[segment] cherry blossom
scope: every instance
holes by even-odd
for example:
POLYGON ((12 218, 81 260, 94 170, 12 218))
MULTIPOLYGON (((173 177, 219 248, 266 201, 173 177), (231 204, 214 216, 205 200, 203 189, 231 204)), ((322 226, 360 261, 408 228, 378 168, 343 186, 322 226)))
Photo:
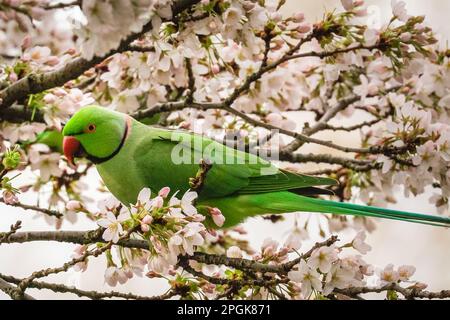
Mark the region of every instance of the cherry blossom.
POLYGON ((316 250, 312 253, 311 257, 308 261, 309 266, 314 269, 319 269, 323 273, 328 273, 331 269, 333 264, 337 259, 337 250, 332 247, 323 247, 316 250))
POLYGON ((371 246, 366 243, 365 244, 366 234, 364 231, 360 231, 356 236, 354 239, 352 243, 353 248, 362 254, 366 254, 372 249, 371 246))
POLYGON ((82 204, 78 201, 76 200, 72 200, 68 202, 67 201, 66 208, 67 210, 76 212, 82 208, 82 204))
POLYGON ((212 218, 214 222, 218 227, 222 227, 223 226, 225 222, 225 218, 222 213, 218 208, 213 208, 209 210, 212 218))
POLYGON ((232 258, 242 258, 243 256, 242 250, 240 248, 236 246, 231 246, 233 247, 228 248, 226 253, 227 257, 232 258))
POLYGON ((194 222, 186 225, 183 229, 178 232, 172 237, 170 238, 169 242, 169 246, 172 250, 181 254, 185 253, 189 255, 193 255, 195 246, 203 245, 204 239, 200 233, 205 231, 205 227, 200 223, 194 222))
POLYGON ((381 284, 388 284, 395 283, 400 279, 398 271, 395 271, 394 269, 394 265, 392 264, 388 264, 384 269, 379 271, 379 275, 381 284))
POLYGON ((302 244, 302 241, 308 238, 308 234, 306 230, 298 225, 298 220, 296 220, 295 225, 295 227, 290 231, 288 236, 284 244, 285 247, 290 248, 295 250, 299 250, 302 244))
POLYGON ((98 220, 97 224, 102 227, 107 229, 103 232, 102 238, 106 241, 111 241, 116 244, 119 240, 119 239, 123 232, 122 223, 127 220, 128 220, 130 216, 128 212, 123 212, 117 217, 110 211, 108 211, 105 218, 98 220))
POLYGON ((416 270, 417 269, 413 266, 408 266, 404 265, 406 266, 400 266, 398 269, 399 280, 402 281, 407 281, 415 274, 416 270))
MULTIPOLYGON (((72 255, 71 256, 72 259, 78 259, 84 256, 86 252, 87 248, 87 246, 85 245, 77 245, 74 250, 72 255)), ((83 272, 87 270, 88 266, 87 260, 83 262, 80 262, 74 265, 73 268, 76 271, 83 272)))
POLYGON ((192 205, 192 203, 198 196, 196 192, 194 191, 188 191, 182 196, 181 200, 175 197, 177 195, 176 194, 171 198, 169 204, 171 207, 171 212, 174 214, 178 214, 182 211, 187 214, 190 215, 194 215, 197 213, 197 209, 192 205))
POLYGON ((407 13, 406 7, 406 3, 404 1, 392 0, 392 5, 393 15, 403 22, 407 21, 409 17, 407 13))
POLYGON ((323 292, 326 295, 332 292, 336 288, 341 289, 350 288, 354 279, 354 271, 344 268, 341 265, 337 264, 332 267, 330 271, 327 275, 323 292))
POLYGON ((114 266, 112 266, 107 268, 104 275, 105 281, 109 286, 113 287, 117 286, 117 283, 122 284, 126 283, 128 279, 127 275, 123 269, 118 268, 114 266))
POLYGON ((20 202, 17 196, 13 191, 9 190, 4 190, 2 194, 4 202, 7 204, 14 205, 20 202))
POLYGON ((32 161, 31 168, 34 170, 39 170, 40 174, 40 178, 44 181, 48 181, 51 176, 57 177, 61 176, 63 172, 59 164, 61 156, 59 153, 51 153, 49 154, 40 154, 37 159, 35 157, 32 161))
POLYGON ((302 294, 306 299, 310 296, 313 290, 322 291, 322 283, 320 279, 320 274, 316 271, 310 267, 308 265, 305 261, 301 261, 298 267, 298 270, 289 272, 288 276, 291 281, 301 284, 301 290, 302 294))

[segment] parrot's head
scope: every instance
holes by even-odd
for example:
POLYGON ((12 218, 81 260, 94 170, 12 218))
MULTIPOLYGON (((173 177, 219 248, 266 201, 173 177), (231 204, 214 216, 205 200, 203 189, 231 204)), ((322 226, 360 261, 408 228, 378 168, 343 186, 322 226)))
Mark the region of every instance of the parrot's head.
POLYGON ((119 152, 127 136, 131 118, 123 114, 109 110, 105 108, 97 106, 88 106, 81 109, 68 121, 63 130, 63 151, 70 165, 74 167, 74 157, 85 157, 95 163, 101 163, 110 159, 119 152))

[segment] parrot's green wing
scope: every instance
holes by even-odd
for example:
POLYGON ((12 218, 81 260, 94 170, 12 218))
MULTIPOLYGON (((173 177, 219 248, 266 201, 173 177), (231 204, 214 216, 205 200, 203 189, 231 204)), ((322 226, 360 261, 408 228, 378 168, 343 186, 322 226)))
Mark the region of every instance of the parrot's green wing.
POLYGON ((336 185, 338 181, 328 178, 314 177, 291 172, 289 171, 279 169, 276 174, 268 175, 262 175, 250 178, 249 183, 246 187, 239 190, 239 194, 254 194, 281 191, 302 189, 312 187, 336 185))
POLYGON ((212 168, 208 173, 202 191, 201 196, 210 198, 223 197, 234 194, 252 194, 291 190, 295 190, 317 186, 333 185, 337 182, 331 179, 306 176, 281 170, 257 156, 230 148, 208 138, 184 132, 178 132, 160 129, 152 128, 151 135, 141 141, 134 157, 139 168, 151 187, 156 190, 167 185, 185 192, 189 187, 188 182, 190 178, 195 176, 199 169, 199 164, 202 159, 212 163, 212 168))

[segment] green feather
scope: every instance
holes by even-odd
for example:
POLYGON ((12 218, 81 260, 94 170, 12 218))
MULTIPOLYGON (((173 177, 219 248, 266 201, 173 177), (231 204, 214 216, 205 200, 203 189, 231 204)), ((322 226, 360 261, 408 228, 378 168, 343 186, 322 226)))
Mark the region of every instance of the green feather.
POLYGON ((288 192, 277 192, 275 193, 266 193, 251 195, 234 196, 226 198, 205 200, 200 202, 203 205, 217 207, 221 208, 227 219, 226 223, 228 227, 243 221, 242 217, 253 216, 264 214, 281 214, 291 212, 306 212, 356 216, 380 218, 418 223, 437 226, 450 227, 450 219, 443 217, 413 213, 392 210, 381 208, 323 200, 301 196, 288 192))
POLYGON ((62 152, 62 148, 63 136, 61 132, 54 130, 48 130, 41 133, 37 136, 36 143, 40 143, 48 145, 50 148, 56 151, 61 153, 62 152))

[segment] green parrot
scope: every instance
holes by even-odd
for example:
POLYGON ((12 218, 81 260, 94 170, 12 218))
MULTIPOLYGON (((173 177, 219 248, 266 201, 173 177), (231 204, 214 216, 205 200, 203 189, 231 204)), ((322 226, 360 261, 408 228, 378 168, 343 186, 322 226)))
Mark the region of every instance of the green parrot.
POLYGON ((226 218, 224 228, 233 227, 249 217, 268 214, 280 214, 292 212, 308 212, 383 218, 448 227, 450 227, 450 218, 397 211, 374 207, 323 200, 310 196, 324 193, 318 187, 338 184, 334 179, 307 176, 280 169, 269 162, 257 156, 230 148, 208 138, 186 132, 173 131, 144 125, 127 115, 96 106, 88 106, 79 110, 67 123, 64 128, 63 151, 69 163, 74 166, 74 157, 85 157, 94 163, 101 177, 111 193, 125 205, 134 204, 139 193, 146 186, 156 193, 162 188, 168 186, 174 191, 184 192, 188 190, 190 178, 195 177, 199 170, 199 164, 202 159, 212 164, 205 177, 197 202, 198 208, 219 208, 226 218))

